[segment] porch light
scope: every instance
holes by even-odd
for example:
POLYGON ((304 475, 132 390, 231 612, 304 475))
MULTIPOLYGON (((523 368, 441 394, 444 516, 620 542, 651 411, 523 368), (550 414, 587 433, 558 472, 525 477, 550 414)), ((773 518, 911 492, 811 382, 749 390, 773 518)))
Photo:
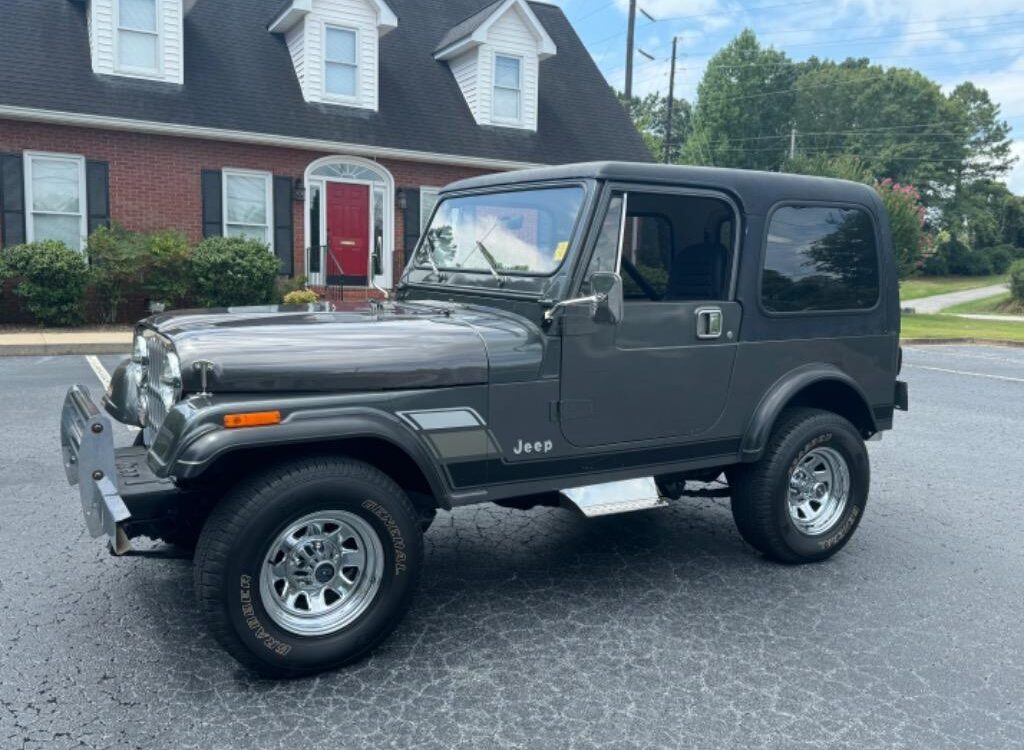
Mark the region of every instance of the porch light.
POLYGON ((408 203, 406 193, 404 189, 397 190, 397 205, 400 210, 404 211, 408 208, 408 203))
POLYGON ((306 195, 306 190, 304 182, 301 178, 296 178, 293 187, 293 194, 295 202, 304 202, 306 195))

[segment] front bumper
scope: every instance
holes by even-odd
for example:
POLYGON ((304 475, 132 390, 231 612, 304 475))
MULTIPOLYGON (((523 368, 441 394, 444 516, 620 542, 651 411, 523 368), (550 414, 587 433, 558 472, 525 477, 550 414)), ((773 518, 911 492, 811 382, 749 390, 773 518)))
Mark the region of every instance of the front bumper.
POLYGON ((94 402, 87 388, 81 385, 70 387, 65 398, 61 418, 61 448, 64 467, 69 484, 78 485, 81 504, 86 525, 93 538, 106 535, 113 554, 122 555, 131 549, 129 538, 135 534, 133 529, 144 529, 146 523, 165 514, 167 510, 175 505, 181 492, 172 480, 155 477, 148 467, 145 447, 114 448, 111 420, 94 402))

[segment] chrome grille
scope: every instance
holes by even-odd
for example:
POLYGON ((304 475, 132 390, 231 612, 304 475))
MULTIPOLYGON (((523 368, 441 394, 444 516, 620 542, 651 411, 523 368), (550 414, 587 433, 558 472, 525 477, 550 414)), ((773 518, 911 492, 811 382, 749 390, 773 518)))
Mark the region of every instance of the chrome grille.
POLYGON ((167 410, 159 391, 162 376, 165 370, 167 352, 170 346, 169 342, 157 334, 148 331, 144 334, 146 342, 148 362, 144 387, 147 408, 144 429, 144 438, 146 445, 151 445, 164 421, 167 415, 167 410))

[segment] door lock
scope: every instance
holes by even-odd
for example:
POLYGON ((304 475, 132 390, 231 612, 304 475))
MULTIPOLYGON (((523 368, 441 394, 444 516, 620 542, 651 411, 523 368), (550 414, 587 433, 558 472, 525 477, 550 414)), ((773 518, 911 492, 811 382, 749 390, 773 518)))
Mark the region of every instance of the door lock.
POLYGON ((722 334, 723 322, 723 318, 721 309, 716 307, 703 307, 697 309, 695 313, 697 321, 697 338, 703 340, 720 338, 722 334))

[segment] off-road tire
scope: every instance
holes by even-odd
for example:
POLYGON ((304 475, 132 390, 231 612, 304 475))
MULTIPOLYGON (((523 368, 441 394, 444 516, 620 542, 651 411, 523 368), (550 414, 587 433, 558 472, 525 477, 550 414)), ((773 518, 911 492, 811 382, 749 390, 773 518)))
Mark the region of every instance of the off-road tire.
POLYGON ((214 509, 204 526, 195 554, 194 580, 198 607, 215 639, 242 665, 269 677, 299 677, 334 668, 359 659, 381 642, 395 627, 408 608, 421 571, 423 555, 422 520, 401 488, 382 472, 363 462, 343 457, 323 456, 286 462, 236 486, 214 509), (277 536, 291 523, 306 514, 329 510, 346 511, 366 521, 380 540, 384 562, 379 586, 369 606, 352 622, 334 633, 312 637, 297 635, 279 626, 268 614, 262 600, 260 577, 265 557, 277 536))
POLYGON ((848 543, 863 516, 870 485, 869 457, 861 435, 848 420, 832 412, 806 408, 795 408, 782 413, 769 439, 764 454, 758 462, 734 467, 728 473, 731 490, 731 509, 738 530, 743 539, 768 558, 782 563, 795 564, 821 561, 832 556, 848 543), (844 511, 829 528, 819 535, 810 535, 799 530, 789 514, 789 473, 801 458, 817 447, 828 447, 838 452, 845 461, 849 472, 849 491, 844 511))

